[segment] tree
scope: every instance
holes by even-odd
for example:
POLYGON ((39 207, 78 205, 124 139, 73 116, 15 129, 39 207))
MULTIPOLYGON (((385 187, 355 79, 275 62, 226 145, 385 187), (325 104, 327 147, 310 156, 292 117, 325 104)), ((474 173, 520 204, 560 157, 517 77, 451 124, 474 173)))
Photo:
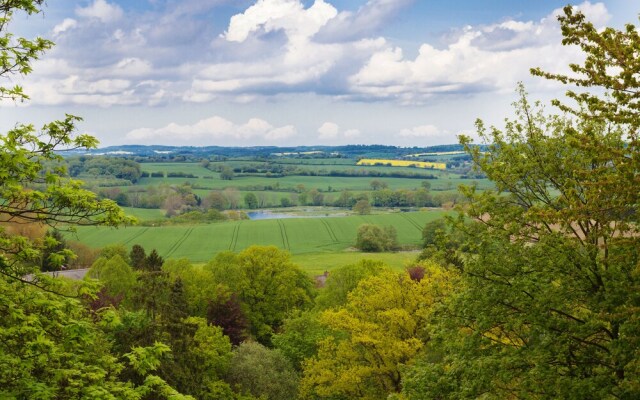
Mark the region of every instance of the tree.
POLYGON ((202 206, 205 209, 215 209, 220 211, 225 210, 228 206, 228 201, 220 191, 212 191, 203 199, 202 206))
POLYGON ((398 249, 397 232, 393 226, 386 226, 382 228, 376 225, 370 224, 363 224, 358 229, 355 247, 365 252, 374 252, 393 251, 398 249))
POLYGON ((278 334, 274 335, 272 340, 274 347, 281 351, 284 356, 291 362, 296 370, 302 371, 305 359, 309 359, 317 354, 319 348, 318 343, 330 334, 330 330, 323 324, 319 321, 319 313, 314 310, 309 310, 292 316, 285 320, 281 330, 278 334))
POLYGON ((129 254, 130 262, 133 269, 140 271, 145 269, 146 257, 147 257, 144 249, 141 245, 135 244, 132 248, 129 254))
POLYGON ((290 198, 286 197, 282 197, 280 200, 281 206, 284 207, 289 207, 293 206, 293 204, 290 198))
POLYGON ((436 245, 439 236, 443 235, 446 231, 446 224, 444 219, 440 218, 426 223, 422 231, 423 247, 434 246, 436 245))
POLYGON ((226 288, 222 287, 218 284, 210 270, 195 267, 186 259, 172 259, 165 262, 162 269, 170 274, 171 278, 175 279, 179 278, 183 282, 185 295, 188 305, 188 315, 206 318, 208 313, 209 303, 217 301, 226 294, 226 288))
POLYGON ((233 169, 225 165, 220 173, 220 178, 223 180, 232 180, 234 177, 234 173, 233 169))
POLYGON ((254 209, 258 207, 258 201, 257 197, 254 193, 250 192, 245 194, 244 199, 245 207, 250 209, 254 209))
MULTIPOLYGON (((81 300, 97 297, 97 287, 91 282, 69 284, 65 281, 44 276, 27 279, 22 277, 41 255, 38 245, 25 236, 10 233, 1 227, 0 235, 0 398, 133 398, 186 399, 153 373, 158 359, 149 355, 143 361, 132 355, 127 364, 111 353, 111 341, 100 328, 109 323, 94 314, 96 325, 81 300), (128 364, 138 375, 140 381, 132 382, 121 378, 121 373, 128 364)), ((37 223, 54 227, 61 224, 67 226, 100 224, 114 226, 134 220, 125 217, 122 211, 112 200, 98 200, 96 195, 82 188, 82 182, 70 179, 59 151, 66 149, 96 147, 96 139, 88 135, 73 136, 78 118, 67 114, 66 119, 46 124, 39 132, 31 125, 19 124, 0 138, 0 220, 18 223, 37 223)), ((0 1, 0 76, 31 73, 31 62, 54 44, 41 38, 33 40, 14 37, 7 29, 15 12, 37 13, 41 11, 42 0, 0 1)), ((18 85, 12 88, 0 87, 0 98, 23 101, 29 98, 18 85)), ((138 354, 166 353, 166 346, 158 344, 150 348, 138 348, 138 354)), ((59 253, 50 255, 49 259, 64 255, 59 253)))
MULTIPOLYGON (((179 365, 183 372, 180 376, 181 380, 176 382, 175 386, 185 393, 193 394, 197 399, 230 399, 234 397, 228 385, 222 381, 222 377, 227 373, 232 355, 229 338, 224 335, 219 327, 208 325, 204 319, 195 317, 188 317, 183 322, 192 333, 187 336, 183 352, 175 355, 175 365, 179 365)), ((175 376, 175 370, 167 365, 166 376, 171 377, 175 376)))
POLYGON ((126 365, 110 352, 110 340, 89 317, 83 304, 76 298, 71 298, 72 289, 59 280, 51 282, 47 291, 15 281, 0 278, 0 398, 141 398, 144 393, 158 399, 186 399, 153 374, 154 367, 140 371, 141 382, 138 384, 122 379, 120 374, 126 365))
POLYGON ((370 182, 371 189, 375 191, 388 188, 388 184, 385 182, 375 179, 370 182))
POLYGON ((223 190, 223 195, 226 199, 229 205, 230 210, 231 209, 237 209, 239 204, 240 195, 238 190, 235 188, 227 188, 223 190))
POLYGON ((40 268, 41 271, 54 271, 58 270, 69 262, 73 254, 67 247, 67 244, 59 230, 50 230, 45 234, 42 252, 40 268))
POLYGON ((230 293, 227 298, 220 298, 215 301, 210 301, 207 310, 207 323, 220 327, 225 335, 229 337, 232 345, 236 346, 243 342, 246 338, 248 323, 246 316, 242 310, 240 301, 235 293, 230 293))
POLYGON ((353 211, 359 214, 360 215, 367 215, 371 213, 371 205, 370 205, 368 200, 358 200, 353 207, 353 211))
POLYGON ((136 282, 136 275, 130 266, 124 261, 120 255, 115 255, 108 259, 103 257, 99 258, 91 267, 88 273, 89 278, 98 279, 102 283, 107 294, 112 297, 121 299, 132 294, 132 290, 136 282))
POLYGON ((299 192, 297 197, 299 205, 304 206, 302 205, 307 205, 308 199, 308 193, 306 192, 299 192))
MULTIPOLYGON (((463 190, 471 202, 465 209, 465 217, 474 219, 477 224, 465 225, 462 215, 454 224, 456 230, 466 234, 463 244, 460 287, 445 308, 432 344, 444 351, 440 360, 424 359, 406 374, 404 385, 408 398, 503 397, 538 398, 635 398, 639 396, 640 365, 636 361, 640 355, 640 325, 636 314, 640 303, 638 265, 640 255, 638 174, 640 170, 636 123, 640 119, 633 98, 624 96, 616 100, 617 87, 606 77, 613 53, 637 52, 638 40, 634 28, 628 27, 625 34, 606 29, 601 36, 568 7, 561 19, 566 44, 580 44, 587 54, 584 67, 572 66, 576 72, 585 72, 587 78, 579 83, 585 86, 613 85, 609 99, 590 94, 568 96, 580 102, 578 107, 571 118, 545 114, 538 104, 531 104, 521 87, 515 119, 507 121, 504 131, 493 127, 488 131, 480 120, 477 124, 479 135, 488 146, 484 154, 466 138, 461 139, 474 162, 497 187, 478 194, 473 187, 463 190)), ((633 77, 638 75, 638 62, 625 65, 620 85, 633 92, 633 77)))
POLYGON ((270 400, 289 399, 296 398, 299 378, 288 360, 277 350, 269 349, 260 344, 253 342, 244 342, 234 350, 228 375, 227 381, 240 389, 239 391, 244 394, 249 394, 258 398, 270 400))
POLYGON ((338 198, 334 203, 335 206, 340 207, 352 207, 355 203, 355 199, 353 198, 353 194, 351 191, 347 190, 343 190, 338 198))
POLYGON ((640 42, 640 36, 635 26, 628 23, 623 31, 612 28, 599 29, 586 19, 585 15, 568 5, 564 10, 564 14, 558 17, 563 33, 563 45, 578 45, 585 54, 585 59, 582 64, 570 64, 573 75, 546 72, 537 67, 531 70, 532 74, 578 87, 597 88, 596 92, 568 90, 565 95, 577 103, 579 107, 571 107, 558 100, 553 101, 554 105, 559 106, 562 111, 590 119, 599 119, 630 128, 629 145, 638 147, 637 129, 640 125, 638 114, 640 110, 640 82, 638 75, 640 64, 637 47, 640 42))
POLYGON ((152 272, 156 271, 160 271, 164 263, 164 259, 158 254, 156 249, 153 249, 149 255, 146 258, 144 262, 144 267, 146 271, 150 271, 152 272))
POLYGON ((252 246, 237 254, 227 252, 218 254, 207 266, 214 274, 218 283, 226 285, 233 293, 237 294, 250 325, 249 332, 262 344, 270 344, 271 336, 281 325, 289 312, 309 306, 311 302, 313 286, 311 279, 296 265, 291 262, 289 254, 274 247, 252 246))
POLYGON ((432 264, 425 264, 426 277, 420 281, 412 280, 406 272, 400 274, 387 270, 377 275, 370 276, 360 281, 355 289, 350 293, 344 306, 328 309, 322 313, 320 320, 332 333, 318 343, 319 348, 316 356, 307 359, 304 365, 304 374, 301 384, 302 398, 351 398, 386 399, 391 393, 399 393, 401 389, 401 371, 404 365, 410 363, 423 346, 427 330, 427 322, 435 304, 442 300, 453 288, 454 273, 446 271, 432 264))
MULTIPOLYGON (((59 224, 102 224, 114 226, 129 221, 114 201, 108 200, 98 200, 93 193, 83 188, 80 181, 69 179, 63 159, 56 151, 62 149, 87 148, 96 147, 96 139, 88 135, 74 136, 75 123, 81 119, 67 114, 64 120, 47 123, 38 132, 31 124, 19 124, 0 137, 0 220, 21 223, 36 222, 54 227, 59 224)), ((16 74, 25 75, 31 73, 31 64, 54 45, 51 41, 41 38, 30 40, 22 37, 16 38, 6 30, 15 12, 33 14, 41 12, 42 0, 0 1, 0 14, 2 21, 0 28, 0 77, 9 77, 16 74)), ((40 256, 37 244, 20 235, 10 235, 0 227, 0 245, 4 256, 0 261, 0 274, 16 279, 24 275, 26 263, 37 265, 40 256)), ((0 100, 27 101, 28 97, 19 85, 9 88, 0 86, 0 100)))
POLYGON ((324 194, 323 194, 317 189, 313 189, 308 192, 308 196, 309 196, 311 201, 314 206, 319 206, 323 205, 324 199, 324 194))
MULTIPOLYGON (((95 140, 85 135, 72 138, 75 122, 79 119, 69 116, 63 121, 58 121, 48 124, 37 135, 32 125, 19 125, 0 138, 0 162, 3 172, 0 177, 0 219, 7 221, 14 221, 19 223, 36 222, 54 227, 59 224, 84 225, 102 224, 114 226, 128 221, 116 203, 110 200, 98 200, 95 194, 81 187, 81 182, 65 178, 65 170, 62 164, 50 170, 44 166, 63 159, 54 150, 62 146, 74 148, 81 147, 95 147, 95 140)), ((16 235, 9 235, 0 227, 0 245, 6 257, 0 262, 0 273, 17 279, 23 272, 16 272, 15 268, 24 267, 24 261, 36 261, 39 256, 37 246, 26 238, 16 235)))

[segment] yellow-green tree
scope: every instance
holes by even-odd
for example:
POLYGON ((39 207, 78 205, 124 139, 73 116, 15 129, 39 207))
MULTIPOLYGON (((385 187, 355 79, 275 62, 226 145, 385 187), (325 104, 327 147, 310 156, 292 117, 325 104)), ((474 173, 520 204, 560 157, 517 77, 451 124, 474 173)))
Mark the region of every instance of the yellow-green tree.
POLYGON ((324 311, 319 320, 332 330, 332 334, 320 342, 318 354, 305 362, 301 390, 302 396, 306 398, 345 398, 383 399, 392 393, 398 393, 401 388, 401 369, 413 359, 423 346, 423 341, 428 335, 426 322, 431 312, 432 305, 445 297, 450 290, 453 274, 433 265, 426 265, 426 276, 420 281, 412 280, 408 274, 388 271, 366 278, 349 294, 347 303, 341 307, 324 311))

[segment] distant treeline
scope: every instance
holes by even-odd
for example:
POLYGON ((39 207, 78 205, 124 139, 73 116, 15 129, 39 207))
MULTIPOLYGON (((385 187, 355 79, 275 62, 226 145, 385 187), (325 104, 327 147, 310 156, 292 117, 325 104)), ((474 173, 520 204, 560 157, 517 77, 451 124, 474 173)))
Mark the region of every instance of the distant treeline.
POLYGON ((463 150, 462 146, 457 144, 423 147, 401 147, 381 145, 312 146, 280 147, 271 146, 249 147, 231 147, 209 146, 202 147, 182 146, 146 146, 134 145, 114 146, 95 150, 83 151, 90 154, 111 156, 109 152, 118 157, 124 156, 139 162, 182 162, 199 161, 203 159, 216 160, 223 160, 229 158, 273 159, 279 157, 274 154, 287 154, 287 158, 294 157, 303 159, 341 157, 347 158, 368 157, 386 158, 401 157, 411 154, 441 152, 459 151, 463 150))
MULTIPOLYGON (((133 186, 126 189, 114 187, 101 189, 97 191, 100 197, 114 200, 121 206, 152 209, 164 209, 166 216, 175 217, 196 211, 203 213, 213 210, 222 211, 228 210, 304 206, 330 206, 352 209, 358 201, 364 200, 375 207, 437 207, 462 201, 462 196, 456 192, 449 191, 434 193, 425 188, 413 190, 404 189, 392 190, 383 186, 370 192, 355 192, 344 190, 339 193, 325 191, 315 188, 309 189, 301 187, 294 191, 277 194, 258 190, 242 193, 236 188, 229 188, 222 190, 213 190, 201 197, 194 193, 195 187, 187 182, 181 185, 133 186)), ((209 217, 219 215, 210 213, 209 217)), ((204 216, 201 221, 206 222, 204 216)), ((202 214, 191 214, 197 216, 202 214)))
POLYGON ((68 172, 71 177, 86 176, 90 176, 96 178, 115 178, 129 181, 133 183, 137 182, 142 176, 140 165, 138 162, 128 159, 117 157, 103 157, 81 156, 67 159, 68 172))
MULTIPOLYGON (((259 175, 272 178, 279 178, 287 176, 324 176, 347 177, 377 177, 423 179, 439 179, 436 175, 417 172, 410 172, 402 170, 396 170, 390 169, 386 171, 375 169, 362 168, 358 169, 345 169, 341 170, 322 168, 309 168, 287 164, 271 163, 260 163, 258 164, 249 164, 233 168, 232 170, 235 176, 246 176, 259 175)), ((214 171, 222 172, 227 167, 223 164, 207 164, 207 168, 214 171)))

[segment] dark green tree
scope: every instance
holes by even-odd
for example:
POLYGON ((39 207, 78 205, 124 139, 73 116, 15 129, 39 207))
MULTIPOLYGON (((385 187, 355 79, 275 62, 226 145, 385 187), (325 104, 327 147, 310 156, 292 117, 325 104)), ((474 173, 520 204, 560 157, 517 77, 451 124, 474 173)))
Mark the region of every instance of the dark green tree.
POLYGON ((149 255, 145 259, 144 263, 144 267, 146 271, 160 271, 164 263, 164 259, 158 254, 156 249, 153 249, 149 255))
POLYGON ((40 270, 44 272, 49 271, 55 271, 59 269, 70 261, 72 253, 68 248, 65 240, 60 231, 54 229, 49 231, 45 234, 42 252, 40 270))
POLYGON ((145 265, 147 256, 143 247, 137 244, 134 244, 129 254, 129 257, 132 268, 139 271, 145 269, 145 265))

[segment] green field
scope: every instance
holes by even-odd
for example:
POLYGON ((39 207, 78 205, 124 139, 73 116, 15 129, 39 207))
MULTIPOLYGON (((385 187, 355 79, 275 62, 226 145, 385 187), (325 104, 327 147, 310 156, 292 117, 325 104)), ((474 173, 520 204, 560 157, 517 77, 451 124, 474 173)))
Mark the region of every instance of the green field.
MULTIPOLYGON (((367 191, 371 189, 370 183, 374 179, 386 183, 390 189, 417 189, 421 187, 422 179, 398 178, 352 177, 312 176, 291 176, 272 178, 261 176, 242 176, 229 180, 198 178, 141 178, 135 186, 145 186, 165 184, 174 185, 180 185, 186 182, 193 184, 199 190, 221 190, 232 187, 242 190, 251 190, 255 187, 277 186, 282 190, 293 190, 299 185, 304 185, 306 189, 318 189, 322 191, 340 191, 344 190, 367 191)), ((436 179, 428 180, 431 186, 431 190, 439 191, 446 190, 455 190, 459 185, 477 183, 481 189, 487 188, 492 184, 486 179, 478 180, 454 178, 446 179, 436 179)), ((125 191, 133 186, 124 186, 120 188, 125 191)))
POLYGON ((365 223, 394 226, 398 233, 398 239, 401 245, 416 246, 420 244, 422 227, 429 221, 444 216, 444 211, 430 211, 359 216, 319 218, 281 219, 249 221, 235 221, 204 225, 149 227, 127 227, 116 229, 100 227, 81 227, 68 239, 77 240, 91 247, 97 248, 114 244, 122 244, 130 248, 133 244, 139 244, 148 249, 157 249, 160 255, 166 258, 187 258, 194 262, 204 262, 210 260, 216 253, 228 250, 239 251, 252 245, 273 245, 289 251, 295 256, 314 253, 340 253, 353 247, 358 227, 365 223))
POLYGON ((135 217, 142 221, 155 220, 164 218, 165 214, 164 210, 160 209, 149 209, 129 207, 121 207, 125 214, 135 217))

